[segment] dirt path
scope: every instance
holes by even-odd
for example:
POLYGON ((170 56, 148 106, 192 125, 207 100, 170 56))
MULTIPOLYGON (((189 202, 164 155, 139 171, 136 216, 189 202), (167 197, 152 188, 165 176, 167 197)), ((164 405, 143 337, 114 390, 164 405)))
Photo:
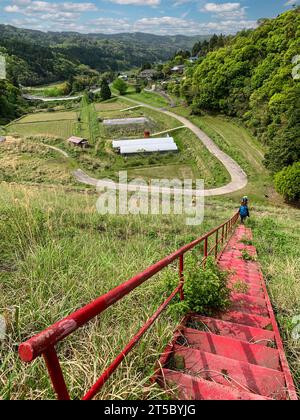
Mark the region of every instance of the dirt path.
MULTIPOLYGON (((248 180, 247 176, 241 167, 229 156, 225 153, 221 151, 215 143, 205 133, 186 118, 162 108, 159 109, 155 107, 125 97, 121 97, 128 101, 156 111, 159 111, 167 115, 180 121, 183 125, 191 130, 211 153, 222 163, 229 173, 231 177, 231 182, 224 186, 218 188, 210 189, 204 191, 204 196, 219 196, 238 191, 246 187, 248 180)), ((76 170, 74 175, 78 181, 90 185, 101 185, 106 186, 106 183, 90 177, 80 170, 76 170)), ((119 186, 119 189, 124 189, 128 186, 122 185, 124 186, 119 186)))

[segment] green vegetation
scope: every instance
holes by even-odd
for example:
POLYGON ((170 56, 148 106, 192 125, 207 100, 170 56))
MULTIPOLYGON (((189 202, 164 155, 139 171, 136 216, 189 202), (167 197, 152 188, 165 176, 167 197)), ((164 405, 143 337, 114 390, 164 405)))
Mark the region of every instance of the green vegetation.
MULTIPOLYGON (((208 258, 204 268, 201 261, 199 261, 199 256, 195 253, 190 253, 185 259, 185 264, 184 277, 185 281, 184 292, 184 300, 180 301, 178 296, 177 301, 173 301, 169 309, 173 313, 178 313, 182 315, 188 312, 194 312, 200 314, 210 315, 219 310, 223 310, 227 309, 230 303, 230 291, 227 286, 226 281, 227 277, 227 273, 219 270, 213 257, 208 258)), ((177 280, 172 273, 168 272, 162 293, 169 295, 177 286, 177 280)))
MULTIPOLYGON (((0 399, 41 399, 54 398, 43 361, 39 359, 29 366, 21 362, 15 349, 15 345, 111 289, 169 253, 223 221, 233 213, 233 208, 224 209, 221 214, 208 210, 204 224, 198 227, 185 226, 185 218, 181 216, 101 216, 94 210, 98 196, 88 193, 76 194, 61 188, 53 190, 14 186, 0 184, 0 233, 2 240, 0 244, 0 270, 1 284, 0 305, 8 325, 7 335, 0 348, 1 370, 0 399)), ((158 293, 164 280, 163 273, 145 283, 119 303, 60 344, 58 350, 69 388, 73 390, 72 397, 77 399, 92 384, 95 371, 97 378, 140 327, 142 322, 152 315, 162 302, 162 295, 158 293)), ((124 399, 161 398, 163 391, 149 382, 156 360, 172 336, 174 329, 180 318, 164 313, 124 362, 99 394, 98 399, 124 399)), ((171 265, 170 270, 177 275, 177 265, 171 265)))
POLYGON ((291 201, 300 201, 300 161, 299 161, 277 173, 275 176, 275 187, 278 192, 283 195, 286 200, 291 201))
POLYGON ((300 7, 294 10, 284 13, 275 19, 264 19, 256 30, 243 31, 233 38, 228 39, 224 48, 217 49, 199 60, 199 64, 187 71, 185 80, 181 83, 181 93, 192 107, 193 113, 200 113, 204 110, 221 112, 230 116, 238 116, 260 141, 268 147, 265 163, 268 168, 274 173, 300 160, 300 146, 299 142, 300 120, 299 116, 300 102, 300 86, 297 80, 293 80, 292 73, 294 65, 292 61, 293 57, 299 54, 298 45, 300 22, 300 7))
POLYGON ((300 396, 300 341, 293 339, 292 331, 297 326, 292 322, 294 317, 300 315, 300 290, 299 279, 300 273, 299 269, 300 249, 300 225, 299 210, 295 210, 286 207, 284 208, 259 207, 253 213, 248 225, 252 228, 254 236, 254 241, 258 251, 259 261, 263 269, 272 303, 275 309, 276 315, 284 341, 285 349, 298 391, 300 396))
MULTIPOLYGON (((152 133, 164 131, 178 127, 178 121, 152 109, 139 107, 122 112, 120 110, 128 108, 129 103, 122 99, 114 99, 96 104, 90 103, 85 95, 78 110, 51 112, 41 112, 29 114, 5 127, 8 134, 26 137, 29 143, 36 142, 56 147, 68 153, 72 167, 80 167, 96 178, 107 177, 117 179, 119 170, 127 170, 130 180, 142 175, 146 181, 154 178, 204 179, 206 188, 224 185, 230 180, 229 174, 218 160, 212 156, 193 133, 186 128, 171 132, 179 148, 179 153, 154 154, 146 155, 140 154, 127 158, 113 153, 109 139, 129 137, 143 137, 144 127, 104 129, 98 118, 120 118, 144 116, 149 120, 152 133), (88 139, 92 147, 86 150, 75 148, 67 144, 65 140, 73 135, 77 135, 88 139)), ((21 171, 17 177, 21 181, 21 171)), ((28 181, 27 175, 23 181, 28 181)), ((34 177, 35 169, 31 177, 34 177)))
POLYGON ((159 36, 141 33, 131 34, 104 35, 98 34, 83 34, 68 32, 60 33, 35 31, 26 29, 20 29, 6 25, 0 25, 0 51, 7 56, 8 64, 8 73, 9 79, 26 86, 35 86, 65 80, 71 81, 72 89, 79 91, 84 89, 90 83, 86 78, 99 77, 98 72, 116 72, 140 66, 144 63, 149 61, 153 62, 169 59, 171 55, 180 48, 191 48, 194 43, 207 37, 197 36, 193 37, 177 36, 159 36))
POLYGON ((103 101, 105 101, 111 98, 111 91, 108 83, 106 79, 103 79, 101 83, 101 87, 100 96, 103 101))
POLYGON ((22 99, 20 90, 12 84, 4 80, 0 80, 0 125, 8 123, 11 120, 20 117, 26 108, 25 101, 22 99))
POLYGON ((81 103, 81 108, 79 114, 78 121, 76 129, 76 134, 88 139, 89 143, 94 146, 100 138, 100 129, 99 125, 98 116, 94 104, 89 102, 87 95, 83 95, 81 103))
POLYGON ((58 137, 66 139, 73 135, 74 135, 75 125, 75 121, 67 119, 65 120, 59 120, 57 121, 53 120, 43 121, 28 123, 23 124, 21 120, 15 123, 14 122, 7 126, 7 130, 8 134, 26 136, 39 136, 52 137, 50 136, 58 137))
POLYGON ((20 139, 10 139, 0 147, 0 181, 16 183, 15 182, 35 184, 41 184, 66 185, 75 184, 71 173, 72 169, 72 162, 68 161, 64 156, 40 143, 28 139, 24 140, 20 139))
POLYGON ((123 80, 119 78, 118 78, 114 81, 113 86, 113 88, 118 91, 120 95, 125 95, 127 91, 128 87, 127 83, 123 80))

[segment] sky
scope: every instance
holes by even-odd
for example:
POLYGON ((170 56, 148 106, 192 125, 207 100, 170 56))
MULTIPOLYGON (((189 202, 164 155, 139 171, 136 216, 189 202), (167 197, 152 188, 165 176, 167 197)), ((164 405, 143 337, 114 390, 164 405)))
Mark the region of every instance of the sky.
POLYGON ((270 18, 290 9, 296 4, 300 4, 300 0, 245 0, 235 1, 179 0, 90 0, 86 1, 80 0, 0 0, 0 23, 21 27, 45 31, 74 31, 84 33, 104 33, 108 34, 124 32, 143 32, 161 35, 172 35, 176 34, 191 35, 204 35, 216 33, 234 33, 245 28, 255 28, 259 18, 270 18))

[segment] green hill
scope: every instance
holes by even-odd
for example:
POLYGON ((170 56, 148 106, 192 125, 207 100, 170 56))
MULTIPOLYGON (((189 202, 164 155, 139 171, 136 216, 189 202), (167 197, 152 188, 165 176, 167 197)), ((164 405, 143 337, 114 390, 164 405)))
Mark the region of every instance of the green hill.
MULTIPOLYGON (((296 69, 293 60, 299 53, 300 21, 300 8, 282 14, 275 19, 264 19, 256 30, 243 31, 236 36, 227 40, 225 47, 216 50, 201 58, 198 65, 188 70, 186 79, 182 82, 181 93, 193 107, 194 113, 200 113, 204 110, 223 113, 230 116, 241 118, 246 125, 261 142, 268 147, 265 164, 274 173, 300 160, 300 82, 292 76, 296 69)), ((300 175, 296 167, 297 175, 298 179, 300 175)))
POLYGON ((24 85, 32 85, 44 84, 67 79, 82 70, 78 66, 85 65, 98 72, 113 71, 121 71, 150 62, 154 62, 169 59, 178 49, 191 49, 195 42, 209 38, 204 36, 162 36, 140 33, 127 33, 114 35, 69 33, 44 32, 18 28, 8 25, 0 25, 0 52, 5 53, 9 56, 8 60, 10 77, 24 85))

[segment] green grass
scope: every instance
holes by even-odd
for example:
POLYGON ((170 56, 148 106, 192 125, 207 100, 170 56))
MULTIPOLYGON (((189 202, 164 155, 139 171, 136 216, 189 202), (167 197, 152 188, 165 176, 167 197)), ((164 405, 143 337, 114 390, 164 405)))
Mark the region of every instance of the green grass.
POLYGON ((189 109, 182 107, 173 108, 172 111, 188 118, 196 125, 208 134, 221 149, 239 163, 248 176, 248 185, 242 190, 236 193, 231 193, 228 197, 233 198, 237 200, 244 195, 250 195, 252 199, 262 204, 267 203, 271 204, 278 203, 282 203, 282 199, 276 193, 273 187, 272 177, 263 164, 264 154, 265 151, 261 144, 240 124, 236 121, 225 117, 216 115, 194 116, 190 115, 189 109))
MULTIPOLYGON (((2 240, 0 247, 0 266, 1 286, 0 307, 8 323, 8 334, 1 348, 0 399, 38 399, 54 397, 46 373, 42 358, 29 365, 21 363, 15 350, 15 345, 109 290, 223 220, 232 213, 232 208, 218 217, 214 214, 206 219, 203 226, 190 228, 186 226, 182 216, 100 216, 95 210, 97 195, 67 193, 59 188, 53 191, 14 187, 2 185, 0 197, 0 232, 2 240)), ((157 275, 120 302, 59 345, 58 351, 73 397, 79 397, 103 371, 149 316, 153 314, 162 301, 161 287, 164 283, 164 275, 157 275)), ((173 330, 179 320, 166 312, 146 335, 99 394, 99 398, 125 399, 144 398, 146 390, 149 398, 158 398, 162 391, 150 385, 148 380, 152 373, 155 362, 172 335, 173 330)))
POLYGON ((56 184, 65 185, 76 184, 71 173, 73 163, 55 151, 50 149, 39 143, 33 141, 16 139, 8 141, 1 145, 0 150, 0 181, 13 182, 40 184, 56 184))
POLYGON ((38 122, 30 123, 13 123, 6 127, 7 133, 12 135, 16 134, 22 136, 33 136, 58 137, 66 139, 73 135, 75 130, 75 121, 71 120, 57 121, 53 120, 51 121, 38 122))
POLYGON ((71 120, 75 120, 77 116, 76 112, 72 111, 66 111, 64 112, 40 112, 27 115, 18 121, 17 123, 22 123, 20 124, 27 123, 39 122, 52 121, 71 120))
POLYGON ((254 238, 254 245, 256 245, 258 252, 258 260, 262 266, 271 299, 284 342, 286 352, 291 370, 295 381, 299 396, 300 396, 300 340, 293 340, 292 332, 296 325, 292 324, 293 316, 300 316, 300 268, 299 264, 300 258, 300 219, 299 210, 294 209, 287 207, 273 207, 257 207, 254 211, 249 224, 253 230, 254 238))

